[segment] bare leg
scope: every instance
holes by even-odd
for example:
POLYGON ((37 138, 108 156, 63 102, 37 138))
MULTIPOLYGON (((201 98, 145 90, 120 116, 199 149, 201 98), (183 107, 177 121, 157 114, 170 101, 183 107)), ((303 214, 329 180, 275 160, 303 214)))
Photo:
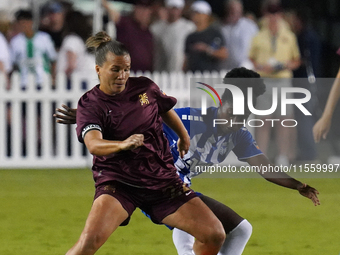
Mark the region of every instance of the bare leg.
POLYGON ((107 239, 128 216, 128 214, 117 199, 109 195, 104 194, 99 197, 95 200, 93 204, 85 225, 84 229, 79 239, 75 245, 65 254, 67 255, 92 255, 104 244, 107 239))
POLYGON ((197 197, 192 199, 183 205, 174 213, 170 215, 163 219, 162 223, 166 224, 173 227, 180 229, 190 234, 196 238, 193 249, 196 255, 216 255, 220 249, 225 240, 226 235, 222 225, 220 221, 216 217, 210 209, 202 202, 200 198, 197 197))

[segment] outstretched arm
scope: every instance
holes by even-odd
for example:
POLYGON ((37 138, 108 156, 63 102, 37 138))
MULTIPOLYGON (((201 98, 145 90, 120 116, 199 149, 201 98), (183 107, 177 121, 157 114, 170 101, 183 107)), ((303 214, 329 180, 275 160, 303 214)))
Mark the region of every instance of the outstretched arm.
MULTIPOLYGON (((264 178, 268 181, 287 188, 298 190, 301 195, 311 199, 315 206, 320 204, 319 200, 317 196, 319 193, 316 189, 293 178, 281 171, 279 172, 268 172, 270 171, 265 172, 259 171, 258 173, 264 178)), ((248 159, 247 162, 252 166, 259 166, 257 167, 266 166, 274 166, 265 155, 259 155, 248 159)))
POLYGON ((340 96, 340 68, 330 91, 324 111, 321 117, 316 123, 313 128, 313 133, 315 142, 320 142, 321 138, 326 139, 326 138, 331 126, 331 122, 334 111, 340 96))
POLYGON ((182 122, 175 111, 172 108, 171 110, 165 113, 161 114, 164 123, 174 130, 176 134, 177 134, 179 138, 178 143, 178 150, 180 154, 180 156, 182 159, 187 152, 188 152, 190 144, 190 138, 187 131, 182 122))

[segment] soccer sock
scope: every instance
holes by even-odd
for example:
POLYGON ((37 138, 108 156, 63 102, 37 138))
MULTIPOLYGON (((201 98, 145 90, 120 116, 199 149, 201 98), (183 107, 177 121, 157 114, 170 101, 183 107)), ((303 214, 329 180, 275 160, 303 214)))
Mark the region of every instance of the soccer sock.
POLYGON ((228 234, 226 239, 219 252, 218 255, 241 255, 251 235, 252 231, 252 225, 245 219, 238 225, 228 234))
POLYGON ((174 228, 172 238, 173 236, 173 242, 177 250, 178 254, 179 255, 194 255, 193 249, 193 245, 195 240, 194 237, 187 233, 183 231, 176 228, 174 228))

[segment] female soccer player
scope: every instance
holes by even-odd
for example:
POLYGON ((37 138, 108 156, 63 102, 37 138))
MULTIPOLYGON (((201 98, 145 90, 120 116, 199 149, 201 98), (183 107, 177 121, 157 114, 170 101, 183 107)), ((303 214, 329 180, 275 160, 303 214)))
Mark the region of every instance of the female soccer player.
POLYGON ((225 239, 225 233, 220 222, 216 217, 191 189, 186 187, 177 175, 167 141, 163 134, 162 120, 176 132, 179 137, 178 147, 182 156, 188 151, 189 143, 189 135, 177 115, 171 108, 175 105, 176 99, 163 94, 155 83, 145 77, 129 78, 129 73, 131 61, 128 51, 121 43, 114 41, 104 32, 100 32, 87 40, 87 46, 95 48, 96 69, 100 83, 82 96, 78 103, 77 114, 77 134, 80 142, 84 142, 93 157, 93 173, 96 189, 94 201, 83 231, 77 243, 68 251, 66 255, 87 254, 94 254, 119 225, 127 224, 131 215, 137 206, 149 214, 153 222, 166 224, 183 230, 195 236, 194 252, 198 255, 216 255, 225 239))
MULTIPOLYGON (((208 166, 223 162, 232 149, 240 161, 246 161, 253 166, 267 166, 272 164, 267 158, 259 149, 249 131, 239 124, 233 126, 227 125, 221 125, 216 128, 212 128, 212 118, 232 120, 239 123, 247 119, 249 115, 249 109, 244 116, 237 116, 233 115, 232 102, 232 96, 229 90, 226 90, 222 97, 222 101, 223 105, 218 108, 209 108, 206 116, 201 116, 201 109, 187 108, 179 108, 174 110, 180 117, 190 135, 191 142, 190 151, 184 157, 180 157, 177 146, 178 137, 172 129, 164 125, 164 132, 169 142, 173 158, 182 180, 190 184, 191 177, 200 173, 195 171, 195 165, 208 166), (188 118, 190 114, 193 118, 188 118), (202 121, 197 121, 202 117, 202 121), (198 117, 196 121, 194 116, 198 117)), ((228 235, 218 255, 241 255, 250 237, 252 230, 251 224, 227 206, 217 201, 202 194, 199 195, 201 199, 214 213, 222 223, 225 231, 228 235)), ((265 87, 263 81, 256 72, 243 68, 236 68, 228 72, 223 83, 236 85, 247 95, 247 87, 252 87, 254 92, 253 103, 256 104, 257 97, 264 93, 265 87)), ((260 174, 267 180, 281 186, 298 190, 300 194, 311 199, 315 205, 320 204, 317 196, 318 192, 313 188, 294 179, 283 173, 274 173, 260 174)), ((173 231, 173 240, 179 255, 193 255, 193 248, 194 238, 188 234, 176 228, 173 231)), ((56 110, 64 115, 56 114, 59 123, 72 124, 76 114, 76 110, 63 106, 67 110, 59 109, 56 110)))

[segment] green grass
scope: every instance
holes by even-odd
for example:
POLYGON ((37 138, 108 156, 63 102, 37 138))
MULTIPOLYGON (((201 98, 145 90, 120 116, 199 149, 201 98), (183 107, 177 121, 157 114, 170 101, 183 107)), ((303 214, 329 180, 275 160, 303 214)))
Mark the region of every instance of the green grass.
MULTIPOLYGON (((340 195, 338 189, 340 179, 303 179, 320 191, 321 206, 314 207, 311 202, 301 196, 295 191, 282 188, 269 183, 261 179, 222 179, 198 178, 193 180, 193 188, 228 205, 253 224, 253 234, 245 250, 244 255, 267 255, 271 254, 280 255, 338 255, 340 251, 340 195)), ((76 242, 83 227, 92 202, 94 192, 92 176, 90 170, 78 169, 80 170, 0 170, 0 254, 9 255, 45 255, 64 254, 76 242)), ((138 211, 135 211, 128 227, 121 227, 115 232, 97 254, 102 255, 116 254, 157 255, 175 255, 176 251, 172 243, 171 232, 166 227, 153 224, 138 211)))

